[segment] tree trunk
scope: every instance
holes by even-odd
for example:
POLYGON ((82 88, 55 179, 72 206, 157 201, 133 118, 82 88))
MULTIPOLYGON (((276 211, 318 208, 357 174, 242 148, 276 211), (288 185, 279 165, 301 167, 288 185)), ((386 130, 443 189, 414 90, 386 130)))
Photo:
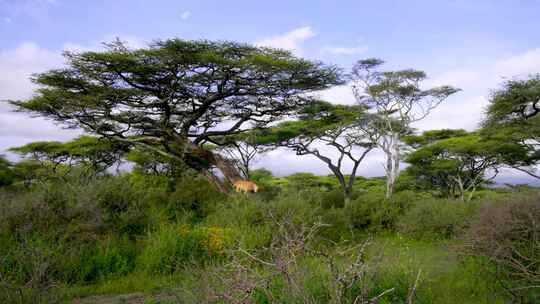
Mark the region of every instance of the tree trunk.
POLYGON ((400 156, 400 149, 398 139, 399 141, 397 134, 392 134, 391 137, 390 145, 387 150, 387 161, 385 170, 387 179, 386 192, 386 198, 391 198, 395 190, 395 185, 399 174, 400 156))
POLYGON ((208 172, 211 168, 201 165, 200 159, 212 166, 216 167, 223 175, 226 181, 232 184, 236 181, 243 180, 242 176, 234 165, 227 159, 217 153, 205 149, 193 144, 190 144, 186 152, 189 159, 186 163, 195 170, 203 172, 203 175, 210 181, 217 186, 220 191, 226 192, 227 187, 214 175, 210 172, 208 172))
POLYGON ((346 207, 350 204, 351 200, 351 192, 352 192, 350 188, 345 188, 347 189, 343 189, 344 201, 344 207, 346 207))

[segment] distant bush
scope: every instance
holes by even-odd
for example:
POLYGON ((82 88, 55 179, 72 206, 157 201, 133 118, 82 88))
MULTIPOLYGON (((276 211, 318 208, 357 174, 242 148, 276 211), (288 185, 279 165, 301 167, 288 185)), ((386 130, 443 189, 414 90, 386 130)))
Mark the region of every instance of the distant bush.
POLYGON ((538 303, 540 299, 540 251, 540 195, 536 194, 525 198, 518 198, 502 203, 486 203, 480 209, 478 214, 472 222, 468 236, 468 243, 471 247, 473 253, 488 257, 498 268, 497 277, 508 285, 507 291, 519 301, 523 303, 538 303))
POLYGON ((455 237, 467 227, 469 218, 474 210, 474 204, 453 200, 437 199, 434 198, 430 199, 425 199, 414 202, 410 208, 403 214, 398 223, 399 231, 410 235, 416 238, 428 238, 443 239, 455 237))
POLYGON ((276 183, 276 179, 269 170, 263 169, 256 169, 251 172, 250 176, 251 180, 255 182, 259 186, 259 191, 257 197, 262 199, 266 201, 269 201, 275 198, 281 191, 281 187, 276 183))
POLYGON ((341 190, 332 190, 332 191, 321 193, 321 207, 324 209, 336 208, 340 208, 344 207, 344 196, 341 190))
POLYGON ((393 199, 386 199, 384 192, 369 192, 361 194, 347 206, 345 208, 345 213, 352 227, 358 229, 378 230, 385 229, 393 229, 397 221, 404 209, 410 198, 403 199, 403 195, 396 194, 393 199))

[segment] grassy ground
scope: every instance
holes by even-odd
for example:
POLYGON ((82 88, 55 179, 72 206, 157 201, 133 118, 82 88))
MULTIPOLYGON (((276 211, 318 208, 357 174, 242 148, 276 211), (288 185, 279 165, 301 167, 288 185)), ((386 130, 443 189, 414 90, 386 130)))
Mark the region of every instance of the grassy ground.
MULTIPOLYGON (((414 303, 504 303, 503 298, 496 294, 497 284, 490 275, 488 265, 478 258, 460 256, 459 252, 460 242, 455 240, 449 241, 417 240, 405 237, 399 234, 392 234, 386 233, 374 237, 368 250, 368 255, 381 269, 376 289, 381 291, 391 288, 395 290, 382 299, 381 303, 398 303, 410 293, 410 289, 417 279, 416 292, 414 303)), ((175 295, 182 290, 187 290, 194 282, 189 268, 184 271, 168 276, 157 276, 151 277, 143 273, 136 272, 123 277, 102 282, 96 285, 84 286, 65 286, 65 291, 73 303, 179 303, 175 295)), ((196 272, 201 269, 191 269, 196 272)))

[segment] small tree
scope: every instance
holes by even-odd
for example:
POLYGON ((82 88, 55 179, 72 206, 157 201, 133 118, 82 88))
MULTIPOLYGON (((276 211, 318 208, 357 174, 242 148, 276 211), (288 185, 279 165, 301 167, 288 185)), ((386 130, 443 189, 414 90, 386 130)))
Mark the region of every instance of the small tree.
POLYGON ((413 123, 423 119, 436 107, 449 96, 455 93, 459 90, 449 86, 444 86, 427 89, 421 89, 421 82, 427 78, 424 72, 410 69, 397 71, 379 71, 378 69, 384 62, 379 59, 366 59, 357 62, 352 71, 352 78, 354 83, 353 92, 358 102, 374 111, 378 114, 381 123, 377 124, 380 134, 378 145, 386 155, 387 160, 385 167, 387 182, 386 194, 388 198, 393 194, 399 171, 401 156, 401 140, 403 136, 407 135, 413 123))
POLYGON ((462 130, 439 130, 426 132, 422 135, 415 138, 408 138, 408 142, 415 141, 418 149, 407 156, 406 160, 411 166, 407 168, 407 173, 417 178, 418 181, 422 181, 440 189, 443 195, 450 195, 459 196, 462 200, 466 200, 465 193, 469 192, 468 200, 470 200, 478 187, 494 179, 498 173, 504 159, 523 157, 527 152, 526 148, 493 140, 487 140, 476 133, 467 133, 462 130), (486 177, 490 170, 492 176, 486 177))
POLYGON ((284 147, 294 150, 297 155, 312 155, 325 163, 338 180, 346 203, 350 200, 353 184, 360 164, 371 150, 376 146, 377 134, 371 127, 373 121, 362 106, 333 105, 326 102, 320 102, 304 109, 300 116, 300 120, 284 122, 259 134, 259 142, 276 147, 284 147), (331 158, 332 151, 323 151, 319 149, 321 144, 330 148, 337 154, 337 158, 331 158), (352 164, 352 168, 348 175, 345 172, 345 163, 346 159, 352 164))
POLYGON ((237 135, 231 136, 224 139, 226 143, 219 150, 229 157, 237 167, 244 178, 248 180, 251 178, 251 171, 253 163, 256 161, 258 155, 262 153, 266 152, 270 149, 262 145, 258 144, 256 138, 249 134, 241 134, 237 135))
POLYGON ((70 168, 76 165, 83 166, 90 175, 102 173, 120 160, 124 154, 128 150, 128 146, 121 142, 115 142, 105 139, 100 139, 96 137, 86 136, 82 136, 65 143, 54 141, 43 141, 30 143, 19 147, 10 148, 10 151, 14 152, 40 163, 42 168, 46 168, 50 169, 53 175, 58 174, 60 168, 70 168))
POLYGON ((67 163, 70 158, 68 151, 61 142, 55 141, 39 141, 37 142, 33 142, 22 146, 10 148, 10 151, 37 162, 43 168, 50 168, 52 174, 56 174, 58 170, 62 165, 67 163))

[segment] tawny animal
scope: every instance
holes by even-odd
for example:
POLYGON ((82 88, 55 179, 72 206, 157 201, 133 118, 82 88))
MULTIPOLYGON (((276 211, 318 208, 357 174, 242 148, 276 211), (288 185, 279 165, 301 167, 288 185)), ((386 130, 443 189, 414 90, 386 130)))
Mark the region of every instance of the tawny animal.
POLYGON ((258 186, 253 182, 245 180, 239 180, 234 182, 234 187, 236 192, 241 192, 248 193, 249 191, 253 191, 255 194, 258 190, 258 186))

